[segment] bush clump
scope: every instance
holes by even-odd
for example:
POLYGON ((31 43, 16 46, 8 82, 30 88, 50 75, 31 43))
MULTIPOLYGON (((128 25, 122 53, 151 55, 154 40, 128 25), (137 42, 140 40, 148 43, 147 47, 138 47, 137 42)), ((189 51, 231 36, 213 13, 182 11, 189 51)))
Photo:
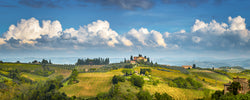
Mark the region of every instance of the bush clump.
POLYGON ((171 79, 168 83, 169 86, 173 87, 184 88, 193 89, 197 89, 202 87, 202 84, 196 81, 189 77, 185 79, 181 77, 180 77, 173 79, 171 82, 171 79))
POLYGON ((112 83, 114 84, 118 84, 118 82, 125 82, 125 77, 121 76, 114 75, 112 79, 112 83))
POLYGON ((133 85, 140 87, 142 87, 144 83, 144 81, 143 77, 140 76, 132 75, 130 80, 133 85))

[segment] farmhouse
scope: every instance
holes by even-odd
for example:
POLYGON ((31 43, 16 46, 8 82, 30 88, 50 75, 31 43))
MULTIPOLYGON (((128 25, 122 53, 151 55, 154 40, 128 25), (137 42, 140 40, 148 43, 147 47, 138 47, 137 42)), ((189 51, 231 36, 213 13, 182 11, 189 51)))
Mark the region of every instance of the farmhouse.
POLYGON ((188 69, 192 69, 192 66, 190 65, 182 65, 182 68, 188 69))
POLYGON ((136 61, 130 61, 131 64, 136 64, 136 61))
POLYGON ((135 61, 139 61, 137 62, 142 61, 147 62, 147 58, 141 57, 134 57, 133 61, 134 60, 135 61))
MULTIPOLYGON (((238 92, 238 93, 245 94, 249 91, 248 80, 246 78, 242 78, 236 77, 237 78, 233 78, 233 82, 239 82, 241 86, 241 87, 238 92)), ((228 93, 229 91, 228 87, 229 88, 231 84, 231 82, 230 82, 226 84, 224 84, 224 94, 228 93)))

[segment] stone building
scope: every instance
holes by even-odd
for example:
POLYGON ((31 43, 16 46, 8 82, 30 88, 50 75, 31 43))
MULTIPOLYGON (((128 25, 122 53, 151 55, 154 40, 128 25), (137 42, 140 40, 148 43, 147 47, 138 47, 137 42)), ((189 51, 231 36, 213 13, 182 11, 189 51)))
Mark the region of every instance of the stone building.
POLYGON ((142 61, 147 62, 147 58, 141 57, 134 57, 133 61, 134 60, 135 61, 139 61, 137 62, 142 61))
POLYGON ((192 66, 190 65, 182 65, 183 68, 188 69, 192 69, 192 66))
MULTIPOLYGON (((237 78, 233 78, 233 82, 239 82, 241 86, 241 87, 238 91, 238 93, 245 94, 250 90, 249 87, 248 80, 246 78, 242 78, 236 77, 237 78)), ((229 92, 228 88, 230 87, 231 83, 232 82, 228 82, 230 83, 224 84, 224 94, 225 94, 229 92)))

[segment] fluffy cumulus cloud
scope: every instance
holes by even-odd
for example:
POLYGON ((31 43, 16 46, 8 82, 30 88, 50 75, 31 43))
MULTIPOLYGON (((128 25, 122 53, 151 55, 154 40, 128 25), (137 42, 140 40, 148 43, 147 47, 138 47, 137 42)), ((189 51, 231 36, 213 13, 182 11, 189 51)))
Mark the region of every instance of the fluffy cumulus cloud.
POLYGON ((6 43, 3 38, 0 38, 0 45, 2 45, 6 43))
POLYGON ((133 44, 131 41, 124 37, 121 37, 121 40, 125 46, 132 46, 133 44))
POLYGON ((10 40, 12 38, 18 40, 20 40, 20 43, 24 43, 33 44, 37 41, 33 41, 36 40, 34 39, 41 38, 41 35, 47 35, 51 38, 55 36, 56 37, 58 37, 59 36, 61 31, 62 31, 62 27, 59 21, 54 21, 52 22, 48 20, 49 21, 43 21, 42 24, 42 28, 39 24, 39 21, 37 19, 33 18, 27 20, 23 19, 15 26, 16 25, 11 25, 9 28, 9 29, 4 35, 5 40, 10 40))
MULTIPOLYGON (((219 23, 214 20, 213 19, 210 23, 206 23, 202 21, 198 20, 196 20, 196 21, 192 28, 192 32, 195 33, 200 33, 200 35, 210 36, 217 35, 217 37, 220 37, 226 39, 230 39, 229 37, 233 38, 238 37, 239 37, 238 39, 242 40, 247 42, 249 39, 249 30, 246 29, 245 19, 240 16, 233 18, 230 16, 229 18, 228 16, 228 21, 229 25, 225 23, 219 23)), ((232 42, 235 40, 231 40, 232 42)))
POLYGON ((91 44, 95 45, 100 44, 106 44, 113 47, 115 46, 115 44, 119 43, 118 38, 118 33, 111 29, 109 23, 107 21, 103 21, 99 20, 97 21, 92 23, 85 26, 80 26, 79 30, 76 30, 72 28, 68 30, 65 30, 64 33, 66 33, 70 34, 70 36, 76 37, 78 41, 78 42, 83 43, 91 44))
POLYGON ((192 49, 193 47, 207 49, 231 49, 235 48, 242 49, 248 49, 250 46, 250 31, 246 27, 245 19, 240 16, 235 17, 228 17, 228 23, 221 23, 214 20, 210 22, 205 22, 197 19, 192 27, 190 32, 183 30, 171 33, 169 32, 160 33, 159 31, 153 30, 149 30, 146 28, 135 29, 133 28, 127 32, 123 34, 118 33, 110 27, 110 22, 103 20, 98 20, 86 25, 79 26, 78 30, 74 28, 63 29, 59 21, 55 20, 56 21, 45 20, 41 22, 34 18, 26 19, 28 20, 23 19, 15 25, 10 25, 9 30, 4 33, 2 37, 0 37, 0 47, 5 46, 13 48, 46 48, 55 49, 59 48, 66 49, 70 47, 75 49, 84 48, 119 48, 124 47, 157 48, 168 49, 175 48, 192 49))
POLYGON ((120 35, 115 31, 110 28, 110 25, 108 21, 106 21, 98 20, 87 25, 81 26, 77 29, 71 28, 63 30, 61 25, 59 21, 52 21, 48 20, 46 21, 42 21, 42 26, 40 26, 40 24, 38 20, 34 18, 31 18, 27 20, 23 19, 16 25, 12 25, 10 26, 8 31, 3 34, 3 37, 0 38, 0 45, 7 45, 12 47, 16 47, 27 46, 27 45, 35 47, 58 48, 62 48, 67 46, 80 47, 103 47, 107 46, 110 47, 114 47, 117 45, 129 46, 133 46, 133 45, 132 41, 131 41, 124 36, 120 35), (14 46, 12 45, 15 44, 14 46))
POLYGON ((148 31, 148 29, 144 28, 140 28, 139 30, 133 29, 132 29, 127 33, 126 34, 128 37, 133 38, 135 39, 143 45, 146 46, 159 46, 166 47, 166 44, 162 34, 159 32, 154 30, 148 31))
POLYGON ((208 23, 204 22, 205 21, 196 20, 194 25, 192 26, 190 34, 185 36, 192 38, 192 42, 196 43, 200 43, 200 46, 204 48, 212 48, 210 47, 217 48, 235 48, 235 47, 239 48, 243 48, 248 47, 247 44, 249 44, 250 34, 249 30, 246 29, 246 27, 245 18, 240 17, 242 16, 238 16, 234 18, 230 17, 228 17, 228 24, 224 23, 220 23, 214 20, 208 23))

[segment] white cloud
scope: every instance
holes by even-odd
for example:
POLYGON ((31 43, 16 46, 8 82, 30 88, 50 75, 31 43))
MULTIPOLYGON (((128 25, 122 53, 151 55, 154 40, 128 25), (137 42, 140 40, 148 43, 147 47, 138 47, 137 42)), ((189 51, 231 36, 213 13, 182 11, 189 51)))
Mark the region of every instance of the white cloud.
POLYGON ((157 45, 155 46, 159 46, 166 47, 166 44, 162 35, 160 32, 153 30, 152 29, 149 33, 148 29, 141 27, 143 28, 140 28, 139 30, 133 29, 132 29, 126 34, 131 36, 133 37, 141 43, 142 45, 147 46, 153 46, 153 43, 151 42, 155 42, 157 45))
POLYGON ((219 24, 221 23, 218 23, 214 20, 213 19, 210 23, 206 23, 202 21, 198 20, 196 20, 196 21, 192 28, 192 32, 201 32, 205 34, 209 33, 217 35, 219 35, 223 34, 226 30, 226 29, 228 26, 227 24, 223 23, 219 24))
POLYGON ((24 47, 28 45, 28 47, 56 48, 65 48, 70 46, 73 48, 78 49, 92 47, 108 47, 125 46, 129 46, 145 48, 157 47, 180 48, 192 48, 193 44, 198 43, 194 46, 201 48, 217 49, 222 48, 232 48, 236 46, 239 48, 249 46, 250 32, 246 27, 245 19, 240 16, 233 18, 228 16, 228 24, 218 22, 214 20, 207 23, 203 21, 197 19, 192 27, 190 32, 186 32, 185 30, 181 30, 173 33, 166 32, 163 34, 155 30, 149 30, 146 28, 135 29, 133 28, 124 34, 119 34, 115 31, 111 29, 109 21, 98 20, 86 25, 80 26, 78 29, 70 28, 63 30, 61 25, 59 21, 42 21, 42 26, 39 25, 39 21, 35 18, 31 18, 27 20, 23 19, 15 25, 10 25, 9 30, 4 33, 3 37, 0 37, 0 45, 5 45, 16 47, 24 47))
POLYGON ((59 21, 54 21, 52 22, 48 20, 49 21, 43 21, 42 23, 43 27, 40 27, 39 22, 38 20, 34 18, 31 18, 27 20, 23 19, 18 23, 17 22, 17 26, 13 25, 10 26, 8 31, 5 33, 4 34, 4 38, 7 40, 12 39, 10 38, 18 39, 22 40, 19 42, 24 43, 33 44, 37 42, 33 41, 34 40, 38 38, 41 38, 41 35, 47 35, 51 38, 55 36, 59 36, 62 29, 61 25, 59 21))
POLYGON ((120 42, 117 39, 119 35, 118 34, 118 33, 111 29, 109 23, 106 21, 97 20, 96 22, 91 22, 93 23, 84 26, 80 26, 79 30, 76 30, 72 28, 68 29, 67 29, 63 32, 71 34, 72 37, 77 37, 78 42, 83 43, 93 44, 94 45, 105 44, 109 46, 114 47, 116 43, 117 44, 120 42))
POLYGON ((185 33, 187 32, 183 29, 177 32, 174 33, 185 33))
POLYGON ((170 34, 169 32, 165 32, 164 35, 167 39, 168 38, 170 34))
POLYGON ((0 45, 2 45, 6 43, 4 39, 2 38, 0 38, 0 45))
POLYGON ((155 40, 159 46, 166 47, 167 46, 161 33, 154 30, 152 30, 151 33, 152 33, 155 40))
POLYGON ((246 48, 250 43, 249 44, 250 35, 250 31, 246 29, 245 19, 240 16, 234 18, 230 17, 228 19, 228 24, 224 23, 216 22, 218 21, 212 20, 213 21, 207 23, 203 21, 197 19, 194 24, 191 28, 191 32, 185 32, 185 35, 180 33, 184 33, 184 31, 180 31, 172 33, 170 33, 166 32, 165 34, 166 42, 170 45, 168 46, 175 45, 175 44, 183 48, 192 48, 194 42, 195 43, 199 43, 199 44, 194 46, 200 46, 199 48, 219 49, 232 48, 236 48, 234 47, 241 48, 246 48))
POLYGON ((245 18, 240 17, 242 16, 238 16, 234 18, 232 18, 231 16, 229 17, 228 18, 230 25, 230 29, 234 31, 235 30, 246 30, 245 18))
POLYGON ((198 30, 202 29, 208 26, 208 24, 204 22, 197 19, 196 19, 195 23, 192 28, 191 31, 194 32, 198 30))
POLYGON ((193 36, 192 39, 193 42, 198 43, 201 41, 201 38, 196 36, 193 36))
POLYGON ((126 46, 132 46, 134 44, 132 42, 125 37, 121 37, 121 39, 122 43, 126 46))
POLYGON ((148 45, 145 43, 145 39, 146 40, 149 33, 149 31, 145 28, 141 28, 137 31, 136 29, 132 29, 126 34, 133 36, 135 38, 144 45, 148 45))
POLYGON ((76 30, 73 28, 68 28, 70 29, 66 29, 62 32, 64 33, 68 33, 71 34, 72 37, 74 37, 78 36, 78 30, 76 30))

